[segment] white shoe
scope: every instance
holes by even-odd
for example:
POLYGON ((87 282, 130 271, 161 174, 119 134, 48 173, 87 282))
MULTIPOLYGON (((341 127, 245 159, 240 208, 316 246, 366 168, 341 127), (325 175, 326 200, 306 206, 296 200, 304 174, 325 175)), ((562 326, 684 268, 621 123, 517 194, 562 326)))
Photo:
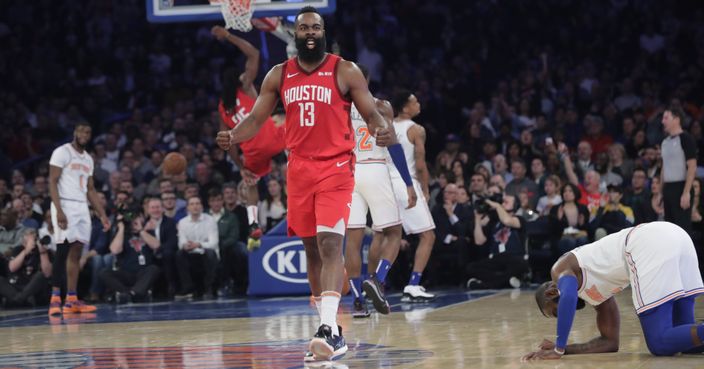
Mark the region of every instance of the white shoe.
POLYGON ((402 301, 407 302, 425 302, 434 300, 437 296, 426 292, 425 288, 419 285, 407 285, 403 291, 403 296, 402 301))
POLYGON ((509 279, 509 284, 510 284, 512 288, 519 288, 521 287, 521 283, 520 279, 514 276, 509 279))

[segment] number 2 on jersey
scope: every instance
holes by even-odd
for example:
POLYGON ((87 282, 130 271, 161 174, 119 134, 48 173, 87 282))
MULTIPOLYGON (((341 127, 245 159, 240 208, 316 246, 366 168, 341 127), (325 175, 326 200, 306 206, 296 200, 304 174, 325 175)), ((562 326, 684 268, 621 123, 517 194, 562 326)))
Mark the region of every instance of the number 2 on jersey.
POLYGON ((307 102, 305 103, 298 103, 299 107, 300 115, 300 126, 302 127, 306 126, 311 127, 315 125, 315 113, 314 108, 315 106, 313 102, 307 102))
POLYGON ((371 136, 368 127, 359 127, 356 132, 358 136, 362 136, 358 141, 358 150, 361 151, 371 151, 373 147, 372 143, 370 142, 371 136))

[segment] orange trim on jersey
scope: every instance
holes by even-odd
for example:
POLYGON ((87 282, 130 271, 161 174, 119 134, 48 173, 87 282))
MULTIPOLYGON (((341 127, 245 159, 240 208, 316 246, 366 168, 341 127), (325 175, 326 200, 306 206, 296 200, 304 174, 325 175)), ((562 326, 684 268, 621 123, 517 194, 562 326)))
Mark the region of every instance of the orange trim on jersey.
POLYGON ((384 159, 366 159, 364 160, 355 162, 358 164, 386 164, 386 160, 384 159))
POLYGON ((656 301, 636 309, 637 315, 651 309, 655 308, 667 302, 672 300, 684 296, 684 290, 680 290, 672 293, 656 301))

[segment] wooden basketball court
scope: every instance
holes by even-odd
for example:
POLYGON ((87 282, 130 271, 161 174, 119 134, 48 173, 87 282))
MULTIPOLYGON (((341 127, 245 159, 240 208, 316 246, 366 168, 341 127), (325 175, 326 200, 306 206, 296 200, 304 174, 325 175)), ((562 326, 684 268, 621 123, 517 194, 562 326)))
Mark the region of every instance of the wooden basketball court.
MULTIPOLYGON (((318 319, 305 297, 291 298, 249 299, 122 305, 103 305, 97 314, 50 320, 44 309, 27 311, 4 311, 0 320, 0 368, 307 368, 302 359, 306 344, 318 325, 318 319)), ((343 327, 350 350, 342 360, 317 367, 328 368, 600 368, 666 368, 704 368, 704 355, 691 355, 668 358, 657 358, 649 354, 627 291, 618 296, 622 319, 620 352, 611 354, 566 356, 561 361, 521 363, 521 356, 534 348, 542 339, 554 337, 555 320, 544 318, 536 308, 532 290, 466 292, 458 291, 442 291, 442 296, 432 304, 402 304, 396 294, 391 299, 393 312, 388 317, 373 313, 370 319, 353 320, 347 309, 350 304, 349 298, 345 299, 338 320, 343 327)), ((587 307, 577 315, 569 342, 588 340, 596 334, 593 309, 587 307)), ((697 319, 704 317, 704 301, 698 300, 697 319)))

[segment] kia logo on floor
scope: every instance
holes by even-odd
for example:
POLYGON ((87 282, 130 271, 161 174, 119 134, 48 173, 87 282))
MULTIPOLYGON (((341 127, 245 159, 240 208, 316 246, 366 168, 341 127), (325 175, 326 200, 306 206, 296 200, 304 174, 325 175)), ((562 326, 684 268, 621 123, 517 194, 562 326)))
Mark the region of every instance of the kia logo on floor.
POLYGON ((283 243, 275 246, 266 252, 262 260, 262 265, 265 271, 272 277, 285 282, 305 284, 308 283, 307 274, 306 254, 301 240, 296 240, 283 243))

